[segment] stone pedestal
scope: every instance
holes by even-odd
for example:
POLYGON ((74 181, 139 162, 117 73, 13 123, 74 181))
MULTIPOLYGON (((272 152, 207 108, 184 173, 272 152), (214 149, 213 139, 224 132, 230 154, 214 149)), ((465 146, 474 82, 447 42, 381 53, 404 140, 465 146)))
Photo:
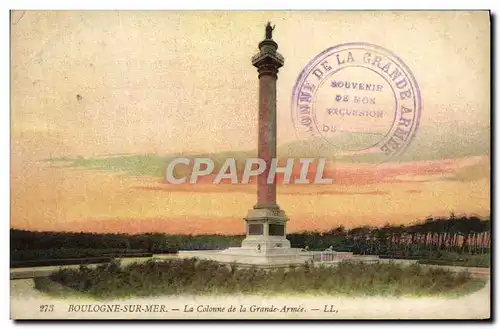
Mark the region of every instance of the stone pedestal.
POLYGON ((178 258, 195 258, 215 261, 227 264, 236 264, 243 267, 249 267, 253 266, 261 268, 271 268, 288 267, 292 265, 297 266, 302 265, 312 260, 312 253, 295 248, 280 248, 270 249, 266 252, 260 252, 254 249, 242 248, 230 248, 223 250, 211 250, 189 251, 179 251, 178 258))
POLYGON ((255 266, 261 268, 269 268, 288 267, 292 265, 302 265, 312 260, 312 253, 298 248, 291 248, 290 241, 286 239, 286 223, 288 220, 284 211, 277 206, 270 208, 258 208, 256 207, 249 210, 247 215, 244 219, 246 223, 246 237, 242 242, 242 246, 238 248, 229 248, 224 250, 188 251, 179 251, 179 257, 184 258, 191 258, 195 257, 201 259, 217 261, 223 263, 235 263, 241 266, 255 266))
POLYGON ((276 248, 290 248, 290 243, 286 238, 286 223, 288 220, 283 210, 280 210, 278 206, 274 208, 255 208, 248 211, 247 217, 244 218, 246 222, 246 239, 243 240, 242 245, 243 248, 255 249, 264 253, 276 248))

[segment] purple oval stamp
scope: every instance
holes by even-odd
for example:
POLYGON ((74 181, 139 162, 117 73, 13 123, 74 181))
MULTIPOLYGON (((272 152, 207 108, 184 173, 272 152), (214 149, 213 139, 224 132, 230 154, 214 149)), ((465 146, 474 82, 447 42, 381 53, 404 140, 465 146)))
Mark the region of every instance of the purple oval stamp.
POLYGON ((301 137, 321 137, 330 143, 340 157, 348 157, 378 153, 383 161, 400 154, 406 149, 414 136, 419 124, 421 112, 421 97, 418 85, 411 71, 401 59, 390 51, 379 46, 367 43, 346 43, 329 48, 311 60, 298 77, 293 90, 292 103, 292 118, 295 127, 301 137))

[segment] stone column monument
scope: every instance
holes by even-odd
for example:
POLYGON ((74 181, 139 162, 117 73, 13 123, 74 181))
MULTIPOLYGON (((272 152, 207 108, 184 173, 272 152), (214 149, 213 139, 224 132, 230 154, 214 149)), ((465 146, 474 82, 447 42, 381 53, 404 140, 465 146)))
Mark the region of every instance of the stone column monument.
POLYGON ((266 164, 266 170, 257 177, 257 204, 248 213, 244 219, 246 224, 246 237, 243 241, 241 247, 218 250, 179 251, 179 257, 185 258, 192 257, 217 261, 227 263, 236 263, 246 265, 253 265, 266 268, 303 264, 312 259, 311 253, 297 248, 290 248, 290 243, 286 238, 286 223, 288 219, 285 214, 276 203, 276 178, 272 183, 268 184, 267 180, 272 159, 276 159, 277 153, 276 132, 277 128, 276 115, 276 86, 278 69, 284 65, 284 58, 277 51, 278 45, 272 38, 273 28, 269 22, 266 27, 266 38, 259 45, 260 52, 252 57, 252 64, 258 69, 259 86, 258 155, 266 164))
POLYGON ((276 88, 278 69, 284 65, 284 57, 277 52, 278 45, 272 38, 273 28, 269 22, 266 27, 266 38, 259 43, 260 52, 253 56, 252 63, 257 69, 259 81, 258 150, 258 157, 266 162, 266 170, 258 176, 257 204, 248 213, 246 219, 246 238, 243 242, 242 247, 249 248, 256 248, 265 253, 270 249, 277 248, 290 247, 290 242, 285 238, 287 216, 276 203, 276 179, 269 185, 267 181, 272 159, 277 157, 277 141, 276 88))

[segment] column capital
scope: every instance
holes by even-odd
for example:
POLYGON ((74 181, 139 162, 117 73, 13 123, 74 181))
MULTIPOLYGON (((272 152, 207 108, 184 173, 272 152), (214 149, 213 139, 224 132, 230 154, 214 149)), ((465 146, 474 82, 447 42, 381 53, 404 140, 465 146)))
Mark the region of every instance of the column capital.
POLYGON ((259 74, 259 78, 263 75, 271 75, 277 78, 278 69, 284 65, 284 59, 282 55, 277 52, 278 45, 274 40, 270 40, 266 39, 259 43, 260 52, 252 57, 252 62, 253 66, 257 67, 259 74))

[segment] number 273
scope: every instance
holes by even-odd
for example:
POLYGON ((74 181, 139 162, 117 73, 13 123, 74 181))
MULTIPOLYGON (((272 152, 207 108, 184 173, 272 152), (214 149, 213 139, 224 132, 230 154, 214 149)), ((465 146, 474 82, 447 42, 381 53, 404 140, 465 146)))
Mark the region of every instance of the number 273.
POLYGON ((52 312, 54 309, 54 305, 40 305, 40 312, 52 312))

